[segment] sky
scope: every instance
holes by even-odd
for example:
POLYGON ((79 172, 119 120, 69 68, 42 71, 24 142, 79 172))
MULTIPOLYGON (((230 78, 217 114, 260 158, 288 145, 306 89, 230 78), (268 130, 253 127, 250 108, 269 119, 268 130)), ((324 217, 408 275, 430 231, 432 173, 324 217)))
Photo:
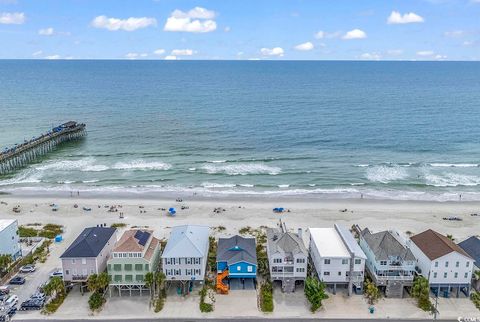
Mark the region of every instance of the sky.
POLYGON ((452 60, 480 60, 480 0, 199 0, 0 0, 0 59, 148 59, 189 60, 193 59, 218 60, 452 60))

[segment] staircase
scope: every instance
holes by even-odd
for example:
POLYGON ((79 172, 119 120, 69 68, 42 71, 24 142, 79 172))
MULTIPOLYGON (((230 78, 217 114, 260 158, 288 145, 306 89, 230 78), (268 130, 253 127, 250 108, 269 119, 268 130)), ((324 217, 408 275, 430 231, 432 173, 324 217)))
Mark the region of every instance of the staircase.
POLYGON ((228 294, 229 289, 228 285, 224 284, 223 281, 229 275, 229 271, 227 270, 225 270, 219 274, 217 274, 216 283, 216 289, 218 293, 223 294, 228 294))
POLYGON ((386 297, 389 298, 402 298, 403 296, 403 283, 399 281, 388 281, 385 292, 386 297))

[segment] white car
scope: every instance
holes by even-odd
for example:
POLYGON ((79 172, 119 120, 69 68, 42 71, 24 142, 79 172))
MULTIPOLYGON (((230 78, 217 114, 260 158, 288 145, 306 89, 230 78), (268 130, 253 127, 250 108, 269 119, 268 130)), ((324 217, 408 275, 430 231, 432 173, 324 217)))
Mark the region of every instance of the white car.
POLYGON ((55 271, 50 274, 50 278, 57 277, 63 278, 63 271, 61 270, 57 270, 55 271))
POLYGON ((23 266, 20 269, 20 273, 30 273, 35 272, 36 268, 35 265, 31 264, 23 266))
POLYGON ((16 295, 11 295, 5 302, 5 306, 10 307, 16 306, 18 302, 18 296, 16 295))

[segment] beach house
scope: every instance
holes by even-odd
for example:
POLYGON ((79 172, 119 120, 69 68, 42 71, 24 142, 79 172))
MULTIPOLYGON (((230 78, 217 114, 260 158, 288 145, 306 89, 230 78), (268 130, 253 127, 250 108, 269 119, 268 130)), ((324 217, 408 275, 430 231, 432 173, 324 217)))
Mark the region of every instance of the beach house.
POLYGON ((281 283, 282 291, 287 293, 294 292, 298 283, 303 283, 307 275, 308 252, 302 239, 302 232, 300 228, 297 233, 288 232, 285 224, 280 221, 277 228, 266 228, 267 238, 267 253, 269 264, 271 282, 279 281, 281 283))
POLYGON ((216 260, 217 266, 217 290, 224 294, 229 290, 246 289, 255 289, 257 266, 256 243, 255 238, 247 238, 236 235, 229 238, 219 238, 217 246, 217 256, 216 260), (224 283, 227 279, 228 285, 224 283))
POLYGON ((352 295, 352 291, 359 293, 363 292, 364 272, 366 256, 349 230, 342 226, 335 224, 333 228, 308 228, 310 236, 309 241, 309 253, 319 279, 323 281, 327 286, 331 287, 335 295, 338 286, 346 287, 348 291, 348 295, 352 295))
POLYGON ((21 248, 19 242, 18 227, 18 223, 16 219, 0 219, 0 255, 10 255, 13 261, 17 259, 22 256, 21 248))
POLYGON ((460 247, 447 237, 430 229, 411 237, 408 245, 417 260, 417 272, 428 279, 432 291, 438 295, 449 297, 452 291, 456 291, 457 298, 461 292, 468 296, 470 291, 474 260, 460 247))
POLYGON ((107 269, 110 281, 109 285, 110 295, 114 289, 118 291, 119 296, 122 296, 122 291, 126 291, 131 296, 132 292, 141 294, 145 289, 145 275, 150 272, 156 271, 159 263, 160 255, 160 241, 153 236, 153 231, 149 230, 132 229, 125 232, 116 244, 107 263, 107 269))
POLYGON ((64 282, 86 282, 90 275, 102 273, 106 270, 107 262, 117 239, 116 228, 106 227, 98 227, 93 227, 85 228, 82 232, 60 257, 62 265, 63 275, 64 282))
MULTIPOLYGON (((476 236, 472 236, 467 239, 463 241, 458 244, 468 255, 473 258, 474 262, 474 272, 479 271, 480 271, 480 239, 476 236)), ((480 291, 480 276, 476 276, 474 275, 472 279, 473 279, 473 284, 474 288, 478 291, 480 291)))
POLYGON ((172 282, 177 281, 182 284, 180 285, 182 294, 188 293, 193 289, 194 283, 204 281, 205 272, 208 259, 209 243, 209 227, 196 225, 185 225, 173 227, 173 228, 165 248, 161 256, 162 264, 162 270, 166 277, 167 282, 172 282))
POLYGON ((415 273, 416 260, 412 252, 406 245, 406 241, 397 231, 384 231, 373 233, 367 228, 361 231, 359 243, 367 258, 366 263, 366 271, 376 285, 380 288, 384 290, 386 297, 403 297, 404 289, 407 286, 412 286, 415 273))

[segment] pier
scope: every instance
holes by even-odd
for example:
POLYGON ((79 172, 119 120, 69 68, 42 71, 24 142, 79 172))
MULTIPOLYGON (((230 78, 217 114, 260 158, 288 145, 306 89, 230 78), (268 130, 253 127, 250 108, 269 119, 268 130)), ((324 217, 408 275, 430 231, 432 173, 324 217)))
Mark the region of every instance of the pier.
POLYGON ((5 148, 0 154, 0 175, 4 175, 10 172, 23 167, 38 158, 48 153, 62 143, 78 139, 83 137, 86 135, 85 124, 72 121, 70 121, 56 127, 44 134, 26 141, 21 144, 17 144, 11 148, 5 148))

